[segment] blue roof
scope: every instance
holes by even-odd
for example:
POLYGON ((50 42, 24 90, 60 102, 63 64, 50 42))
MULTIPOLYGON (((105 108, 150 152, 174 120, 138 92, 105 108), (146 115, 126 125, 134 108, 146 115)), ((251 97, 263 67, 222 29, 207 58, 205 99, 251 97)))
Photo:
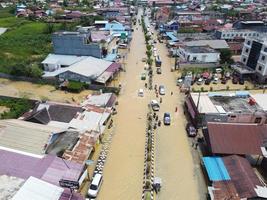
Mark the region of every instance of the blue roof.
POLYGON ((171 41, 175 41, 174 42, 178 40, 176 36, 175 37, 173 32, 166 32, 166 34, 170 39, 171 37, 171 41))
POLYGON ((109 30, 124 31, 125 29, 125 28, 122 24, 118 23, 108 23, 106 24, 105 25, 105 30, 109 30))
POLYGON ((225 166, 223 161, 221 157, 203 157, 202 159, 210 180, 213 181, 218 181, 229 180, 231 179, 225 166))
POLYGON ((247 91, 237 91, 235 92, 236 96, 240 96, 241 98, 241 96, 246 97, 250 95, 251 94, 247 91))
POLYGON ((104 59, 104 60, 108 61, 112 61, 111 62, 116 60, 117 54, 108 54, 104 59))

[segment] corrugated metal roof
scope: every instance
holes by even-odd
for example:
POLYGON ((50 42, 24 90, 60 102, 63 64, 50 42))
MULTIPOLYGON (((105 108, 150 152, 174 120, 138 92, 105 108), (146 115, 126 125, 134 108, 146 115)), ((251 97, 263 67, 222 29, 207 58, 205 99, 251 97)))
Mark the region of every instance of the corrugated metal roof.
POLYGON ((214 49, 222 49, 229 48, 229 46, 225 40, 197 40, 193 41, 185 42, 185 45, 188 46, 208 46, 214 49))
POLYGON ((69 66, 86 58, 88 56, 83 56, 67 55, 50 54, 49 54, 43 62, 42 60, 42 64, 58 64, 66 66, 69 66))
POLYGON ((31 199, 38 200, 59 200, 62 193, 63 193, 64 189, 60 187, 56 186, 41 180, 34 177, 30 177, 24 184, 20 189, 15 195, 12 199, 13 200, 27 200, 31 199))
POLYGON ((263 186, 256 175, 247 159, 236 155, 232 155, 234 156, 228 156, 223 158, 223 161, 230 175, 232 181, 235 187, 237 192, 241 198, 250 198, 257 197, 257 195, 255 191, 256 186, 263 186))
POLYGON ((209 178, 211 181, 215 181, 230 180, 230 177, 225 166, 221 157, 203 157, 202 159, 209 177, 209 178))
POLYGON ((239 197, 234 185, 232 181, 214 181, 212 185, 212 193, 211 195, 213 196, 212 200, 241 200, 241 198, 239 197))
POLYGON ((267 94, 254 94, 252 95, 251 95, 256 101, 259 106, 265 111, 267 111, 267 94))
POLYGON ((264 142, 267 138, 266 134, 267 134, 267 125, 248 124, 222 123, 208 122, 207 126, 208 132, 204 131, 204 137, 211 149, 212 153, 219 154, 228 154, 251 155, 263 155, 261 148, 264 142))

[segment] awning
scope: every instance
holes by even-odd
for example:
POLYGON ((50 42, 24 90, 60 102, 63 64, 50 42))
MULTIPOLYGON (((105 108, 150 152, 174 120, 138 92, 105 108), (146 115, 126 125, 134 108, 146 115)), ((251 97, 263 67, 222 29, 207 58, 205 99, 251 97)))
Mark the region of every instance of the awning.
POLYGON ((105 84, 107 81, 113 74, 112 72, 108 72, 106 71, 104 72, 95 80, 96 82, 105 84))
POLYGON ((187 106, 188 111, 190 115, 193 119, 196 117, 196 112, 195 112, 189 99, 187 98, 185 102, 187 106))
POLYGON ((203 157, 202 159, 207 172, 209 177, 209 180, 214 181, 218 181, 229 180, 231 179, 225 166, 223 161, 221 157, 203 157))
POLYGON ((114 61, 116 60, 117 54, 108 54, 104 59, 104 60, 113 62, 114 61))

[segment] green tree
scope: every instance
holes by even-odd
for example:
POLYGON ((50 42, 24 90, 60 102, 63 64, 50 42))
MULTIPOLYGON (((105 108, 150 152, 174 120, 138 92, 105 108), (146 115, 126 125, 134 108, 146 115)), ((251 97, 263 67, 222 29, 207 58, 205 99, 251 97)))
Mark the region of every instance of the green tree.
POLYGON ((222 64, 226 63, 231 64, 234 62, 232 58, 232 52, 228 49, 221 49, 220 52, 220 63, 222 64))

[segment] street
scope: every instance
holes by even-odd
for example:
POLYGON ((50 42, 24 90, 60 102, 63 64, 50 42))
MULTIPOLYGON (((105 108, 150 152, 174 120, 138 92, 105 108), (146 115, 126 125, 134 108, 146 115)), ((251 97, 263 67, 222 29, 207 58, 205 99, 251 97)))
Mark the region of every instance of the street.
MULTIPOLYGON (((133 38, 131 44, 131 48, 128 54, 125 67, 126 71, 121 75, 122 91, 118 99, 118 113, 115 117, 114 121, 116 125, 115 130, 115 134, 112 140, 111 147, 106 164, 104 168, 104 181, 98 199, 103 200, 112 199, 134 200, 141 199, 144 162, 145 136, 146 115, 148 108, 148 103, 153 99, 157 99, 154 90, 150 91, 144 87, 146 82, 140 79, 141 74, 144 70, 145 63, 141 62, 142 58, 146 57, 145 52, 146 50, 143 32, 141 30, 141 26, 137 25, 138 29, 133 32, 133 38), (144 89, 144 97, 138 97, 137 93, 140 88, 144 89)), ((167 48, 162 44, 158 43, 156 46, 159 55, 162 61, 162 75, 156 74, 156 69, 153 64, 153 85, 164 85, 166 89, 166 94, 162 98, 161 108, 159 114, 160 119, 162 120, 164 112, 169 112, 171 115, 171 126, 166 126, 162 125, 156 130, 155 145, 156 152, 155 165, 156 169, 155 176, 161 177, 163 182, 161 190, 157 196, 157 199, 167 200, 178 199, 184 199, 191 200, 202 199, 198 187, 198 180, 195 168, 200 166, 194 164, 190 150, 191 147, 188 141, 185 130, 185 118, 183 113, 182 106, 184 95, 180 94, 175 82, 175 77, 171 70, 171 60, 167 55, 167 48), (177 113, 175 111, 177 106, 177 113)), ((140 11, 138 16, 140 19, 140 11)))

